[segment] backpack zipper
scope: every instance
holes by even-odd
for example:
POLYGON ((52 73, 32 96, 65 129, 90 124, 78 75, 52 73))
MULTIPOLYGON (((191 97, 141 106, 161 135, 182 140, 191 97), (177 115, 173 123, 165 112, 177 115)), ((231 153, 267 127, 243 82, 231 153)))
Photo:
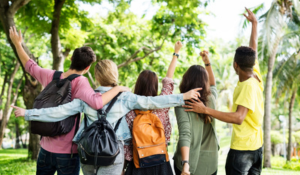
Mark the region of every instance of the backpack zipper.
POLYGON ((163 144, 165 143, 159 143, 161 144, 152 145, 140 146, 136 148, 142 148, 140 149, 151 147, 158 146, 163 144))

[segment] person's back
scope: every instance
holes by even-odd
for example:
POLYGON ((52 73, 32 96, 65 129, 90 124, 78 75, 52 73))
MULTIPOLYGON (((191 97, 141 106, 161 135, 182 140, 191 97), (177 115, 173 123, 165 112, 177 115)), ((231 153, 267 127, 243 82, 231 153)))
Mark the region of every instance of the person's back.
MULTIPOLYGON (((120 126, 116 133, 119 141, 120 153, 116 159, 114 165, 108 166, 101 166, 98 171, 98 174, 121 174, 123 166, 124 159, 123 146, 122 142, 131 138, 130 131, 124 117, 123 116, 133 109, 139 109, 143 110, 163 108, 178 106, 184 104, 184 99, 189 99, 193 97, 197 94, 197 90, 193 90, 188 93, 168 96, 148 97, 139 96, 131 93, 132 92, 123 92, 118 98, 107 115, 108 122, 114 127, 117 121, 122 118, 120 126)), ((63 120, 68 117, 79 112, 84 112, 87 117, 87 124, 89 125, 98 119, 97 116, 97 111, 92 108, 82 100, 76 99, 71 102, 57 107, 50 108, 26 110, 25 115, 25 120, 32 121, 54 122, 63 120)), ((116 64, 109 60, 101 60, 95 67, 95 73, 97 81, 106 86, 100 86, 97 90, 101 92, 104 97, 113 87, 117 85, 118 79, 118 70, 116 64)), ((94 166, 81 164, 84 174, 93 174, 94 166)), ((79 139, 84 129, 84 124, 82 124, 79 129, 73 140, 76 143, 79 139)), ((109 101, 103 108, 105 110, 110 103, 109 101)), ((16 108, 20 110, 22 108, 16 108)))
POLYGON ((263 93, 263 89, 264 89, 259 69, 259 67, 257 60, 253 72, 257 75, 257 78, 252 77, 247 80, 242 82, 238 82, 233 95, 233 103, 232 110, 236 112, 238 105, 241 105, 248 108, 249 110, 242 124, 241 125, 233 124, 233 129, 232 133, 231 146, 229 146, 233 149, 240 150, 255 150, 263 146, 263 137, 262 128, 264 109, 263 93))
MULTIPOLYGON (((72 144, 72 140, 75 133, 75 124, 71 131, 66 134, 53 137, 42 137, 40 142, 41 146, 41 150, 38 157, 37 166, 37 174, 54 174, 56 170, 60 174, 64 173, 67 174, 79 174, 79 163, 76 144, 72 144)), ((100 93, 95 93, 91 87, 87 78, 80 76, 71 81, 71 100, 78 98, 86 102, 95 109, 100 109, 118 93, 120 89, 114 89, 111 94, 107 93, 104 98, 100 93)), ((46 87, 52 80, 55 71, 39 67, 33 60, 31 60, 22 47, 22 36, 18 34, 15 27, 10 29, 10 37, 16 48, 19 57, 23 66, 27 72, 41 83, 43 87, 46 87)), ((95 55, 92 49, 88 47, 82 47, 74 50, 74 52, 71 59, 72 61, 71 65, 68 71, 61 74, 60 79, 66 78, 70 75, 75 74, 82 75, 88 71, 91 65, 96 59, 95 55)))
MULTIPOLYGON (((175 110, 179 133, 179 139, 177 144, 177 148, 174 154, 174 168, 176 175, 186 174, 199 175, 209 175, 216 174, 218 165, 218 143, 215 128, 215 119, 205 114, 200 114, 193 112, 188 112, 184 107, 176 107, 175 110)), ((215 84, 214 74, 213 73, 207 51, 204 51, 200 53, 205 64, 205 68, 199 65, 194 65, 189 68, 183 76, 182 81, 179 87, 180 92, 185 92, 196 87, 202 87, 202 90, 200 91, 201 97, 191 101, 202 101, 208 107, 214 109, 216 108, 217 91, 215 84)))
MULTIPOLYGON (((212 119, 211 123, 205 123, 203 114, 198 114, 194 112, 186 112, 184 107, 176 107, 175 110, 179 131, 179 138, 176 150, 174 154, 174 164, 175 171, 180 172, 184 168, 181 164, 182 158, 180 150, 182 146, 189 146, 190 150, 189 157, 190 173, 193 175, 211 175, 217 171, 218 163, 218 144, 217 137, 215 129, 215 119, 212 119)), ((215 109, 215 98, 211 94, 209 97, 208 107, 215 109)))
POLYGON ((262 170, 262 148, 263 144, 262 125, 264 112, 263 93, 263 87, 262 78, 259 70, 258 61, 256 56, 257 46, 257 20, 254 14, 246 8, 248 15, 244 14, 248 21, 252 22, 252 30, 249 45, 249 47, 242 46, 236 49, 233 64, 234 69, 239 77, 239 81, 234 91, 232 112, 223 112, 208 108, 200 102, 193 103, 189 103, 189 105, 184 105, 191 111, 199 113, 204 113, 225 122, 233 124, 233 130, 230 150, 227 157, 225 169, 227 175, 236 175, 251 174, 259 175, 262 170))

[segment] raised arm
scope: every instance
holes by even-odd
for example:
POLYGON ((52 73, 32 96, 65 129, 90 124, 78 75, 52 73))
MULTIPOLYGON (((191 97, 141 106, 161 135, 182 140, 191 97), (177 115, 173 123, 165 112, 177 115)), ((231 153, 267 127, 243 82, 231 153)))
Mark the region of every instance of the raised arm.
POLYGON ((203 61, 205 65, 205 68, 208 74, 210 86, 215 86, 216 84, 214 75, 212 69, 208 55, 209 53, 209 52, 205 50, 201 52, 200 51, 200 56, 201 56, 203 61))
POLYGON ((9 31, 10 33, 10 38, 15 47, 19 57, 24 68, 28 60, 30 60, 30 57, 27 55, 22 46, 22 39, 23 41, 21 31, 20 29, 18 33, 15 26, 14 27, 10 27, 9 31))
POLYGON ((258 39, 257 32, 257 20, 253 12, 246 8, 247 13, 248 11, 248 16, 245 14, 243 14, 246 18, 248 21, 252 23, 252 30, 250 40, 249 47, 253 48, 257 53, 257 37, 258 39))
MULTIPOLYGON (((167 76, 165 77, 172 78, 173 78, 174 72, 175 70, 178 57, 179 56, 173 55, 173 57, 168 69, 167 74, 167 76)), ((179 52, 182 46, 182 43, 179 41, 178 40, 175 44, 174 51, 175 54, 179 54, 179 52)))

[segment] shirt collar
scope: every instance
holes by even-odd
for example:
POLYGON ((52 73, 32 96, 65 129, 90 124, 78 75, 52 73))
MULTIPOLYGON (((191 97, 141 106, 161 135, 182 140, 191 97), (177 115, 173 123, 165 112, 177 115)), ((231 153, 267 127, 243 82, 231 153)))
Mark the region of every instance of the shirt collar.
POLYGON ((112 87, 108 87, 100 86, 95 90, 98 90, 102 92, 106 92, 112 89, 112 87))

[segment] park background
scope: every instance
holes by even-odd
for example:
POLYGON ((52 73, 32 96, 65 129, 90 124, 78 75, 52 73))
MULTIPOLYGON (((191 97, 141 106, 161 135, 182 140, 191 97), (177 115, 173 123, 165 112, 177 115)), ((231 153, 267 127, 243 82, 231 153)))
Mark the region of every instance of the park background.
MULTIPOLYGON (((44 68, 60 70, 67 70, 70 64, 70 58, 74 49, 84 45, 92 47, 97 56, 97 60, 106 59, 111 59, 118 65, 120 75, 119 84, 133 88, 138 75, 142 70, 148 69, 157 72, 160 81, 166 74, 172 55, 175 41, 179 40, 183 42, 184 46, 180 53, 174 78, 175 84, 175 93, 179 93, 178 87, 182 76, 189 66, 203 63, 198 55, 200 50, 206 49, 210 50, 210 55, 219 93, 218 102, 218 110, 225 111, 231 111, 233 91, 238 79, 232 66, 232 62, 235 50, 238 46, 248 45, 251 29, 242 15, 245 11, 244 7, 248 7, 255 12, 259 21, 259 32, 258 57, 264 81, 265 89, 264 144, 263 174, 284 174, 291 175, 300 173, 300 97, 300 0, 155 0, 53 0, 49 1, 29 0, 0 0, 0 98, 0 146, 0 174, 35 174, 35 162, 39 148, 39 137, 28 133, 28 123, 22 118, 15 118, 9 104, 13 104, 30 109, 36 96, 42 89, 41 85, 32 77, 25 72, 8 37, 8 28, 14 25, 21 30, 24 38, 23 46, 28 54, 44 68)), ((232 125, 217 121, 217 128, 220 145, 220 154, 218 174, 225 174, 224 169, 226 156, 230 143, 232 125)), ((171 142, 169 146, 169 153, 173 154, 178 138, 178 130, 173 110, 171 110, 172 134, 171 142)), ((90 81, 92 87, 97 87, 92 66, 90 72, 85 75, 90 81)))

